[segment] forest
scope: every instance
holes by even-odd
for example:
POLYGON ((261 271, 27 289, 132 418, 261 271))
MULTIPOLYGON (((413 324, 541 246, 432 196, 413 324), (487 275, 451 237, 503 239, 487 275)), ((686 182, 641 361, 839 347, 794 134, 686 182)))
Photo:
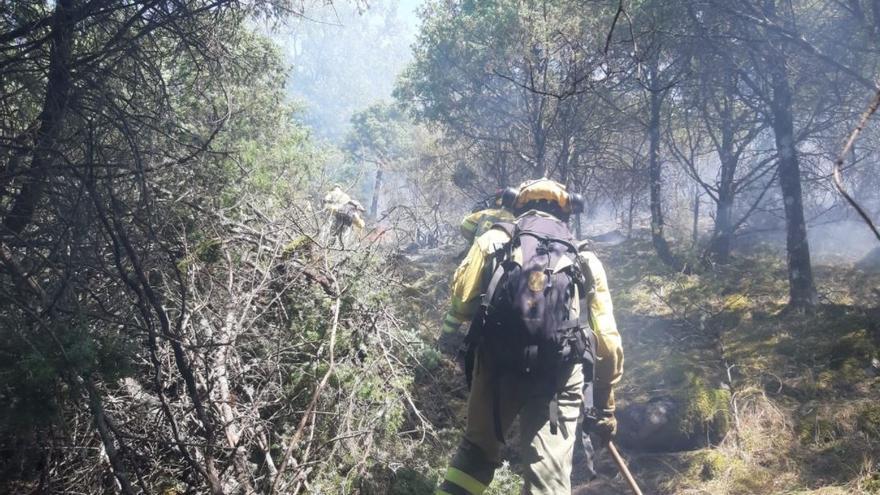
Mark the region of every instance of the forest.
MULTIPOLYGON (((880 97, 880 0, 0 0, 0 494, 431 494, 440 485, 467 424, 468 388, 459 353, 468 327, 443 332, 454 273, 472 244, 462 236, 462 217, 493 205, 497 192, 544 176, 583 196, 585 209, 567 222, 571 231, 603 264, 626 359, 616 392, 617 445, 644 494, 778 494, 833 495, 880 493, 880 97)), ((574 448, 571 494, 632 493, 607 449, 596 449, 596 479, 588 474, 582 449, 574 448)), ((525 456, 510 439, 486 494, 524 494, 525 456)))

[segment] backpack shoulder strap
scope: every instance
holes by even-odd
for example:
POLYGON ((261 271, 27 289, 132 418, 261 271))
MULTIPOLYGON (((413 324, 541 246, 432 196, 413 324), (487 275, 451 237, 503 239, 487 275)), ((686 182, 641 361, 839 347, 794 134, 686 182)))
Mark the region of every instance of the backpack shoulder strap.
POLYGON ((593 274, 589 264, 589 257, 594 256, 592 252, 585 250, 582 245, 578 253, 578 265, 580 270, 579 291, 580 291, 581 305, 580 319, 582 328, 592 328, 590 309, 590 304, 595 292, 595 282, 593 274))
POLYGON ((506 271, 503 263, 499 263, 492 274, 492 275, 486 290, 482 297, 481 308, 484 314, 490 310, 498 286, 506 271))
POLYGON ((515 235, 517 231, 517 224, 510 222, 498 222, 493 224, 491 228, 501 230, 505 232, 512 240, 515 235))
POLYGON ((542 242, 550 242, 564 245, 571 255, 575 255, 578 251, 577 242, 565 223, 557 219, 534 215, 532 216, 521 217, 517 222, 517 233, 520 235, 528 235, 534 237, 542 242))
POLYGON ((583 245, 578 252, 579 265, 586 283, 585 291, 585 295, 592 295, 595 291, 595 280, 589 263, 591 258, 596 259, 595 254, 591 251, 583 248, 583 245))
POLYGON ((498 222, 492 225, 491 229, 497 229, 506 233, 509 239, 500 247, 493 252, 491 265, 487 265, 487 270, 485 274, 488 278, 488 283, 482 296, 481 307, 483 315, 489 310, 497 288, 505 272, 505 261, 510 259, 511 253, 511 243, 515 237, 519 232, 517 225, 509 222, 498 222))

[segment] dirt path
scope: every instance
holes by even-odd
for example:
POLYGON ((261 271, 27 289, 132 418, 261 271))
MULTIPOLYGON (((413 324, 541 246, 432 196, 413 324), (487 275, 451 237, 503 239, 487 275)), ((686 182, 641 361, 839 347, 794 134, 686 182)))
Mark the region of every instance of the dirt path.
MULTIPOLYGON (((626 369, 624 378, 617 388, 618 404, 623 407, 629 402, 644 402, 652 394, 666 388, 664 371, 672 361, 680 361, 679 352, 689 352, 681 344, 683 323, 668 316, 635 313, 622 297, 615 311, 623 339, 626 358, 626 369)), ((659 495, 672 493, 670 480, 674 479, 687 469, 688 459, 691 453, 651 453, 637 452, 618 446, 645 494, 659 495)), ((584 455, 579 446, 575 450, 574 466, 572 476, 573 486, 572 493, 576 495, 601 495, 630 494, 630 490, 606 450, 597 453, 596 466, 599 476, 591 481, 586 479, 583 467, 584 455)), ((640 282, 643 271, 639 269, 625 270, 625 263, 612 261, 609 265, 610 276, 617 294, 621 294, 640 282)), ((457 367, 449 365, 450 371, 444 382, 460 384, 457 367)), ((443 395, 463 401, 465 396, 443 389, 443 395)), ((613 259, 617 253, 613 247, 602 253, 603 258, 613 259)), ((448 296, 443 293, 437 307, 443 307, 448 296)), ((517 452, 509 452, 511 460, 516 464, 517 452)), ((451 272, 455 264, 450 262, 444 269, 451 272)), ((446 360, 450 358, 447 348, 446 360)))
MULTIPOLYGON (((719 382, 718 371, 720 364, 715 347, 704 336, 696 335, 693 322, 686 322, 663 302, 663 289, 650 290, 651 283, 645 284, 645 277, 662 272, 662 267, 651 266, 649 262, 653 257, 649 246, 627 244, 625 248, 614 246, 597 249, 597 253, 605 264, 615 302, 615 314, 623 343, 625 362, 623 379, 616 387, 618 412, 633 404, 646 404, 654 398, 674 396, 678 400, 685 384, 681 379, 682 374, 693 373, 704 378, 705 382, 714 385, 719 382)), ((623 439, 617 445, 644 494, 660 495, 677 493, 677 481, 690 475, 694 457, 705 453, 705 449, 679 452, 656 452, 647 450, 664 450, 662 441, 649 445, 621 446, 623 439)), ((572 493, 576 495, 608 495, 632 493, 607 451, 599 451, 595 461, 599 477, 591 482, 583 478, 583 474, 578 472, 578 465, 583 463, 583 454, 576 451, 572 493)))
MULTIPOLYGON (((628 371, 618 389, 619 405, 623 405, 659 384, 633 380, 634 375, 645 379, 644 373, 639 372, 641 366, 649 362, 655 362, 662 368, 666 356, 659 353, 657 349, 670 349, 677 330, 676 322, 666 318, 639 316, 620 311, 618 318, 624 342, 628 371)), ((686 469, 688 453, 652 453, 636 452, 618 447, 644 493, 653 495, 672 494, 668 487, 670 479, 677 476, 682 470, 686 469)), ((585 479, 583 471, 584 454, 578 447, 575 453, 573 473, 573 495, 627 495, 632 493, 606 450, 597 451, 595 462, 599 477, 591 481, 585 479)))
MULTIPOLYGON (((661 495, 673 493, 663 486, 668 484, 669 480, 679 474, 686 466, 687 453, 642 454, 632 454, 621 451, 626 460, 628 465, 644 494, 649 495, 661 495)), ((572 495, 628 495, 632 493, 624 479, 619 473, 609 454, 603 450, 596 455, 596 468, 600 477, 592 481, 583 480, 578 468, 583 462, 582 454, 575 454, 572 495)))

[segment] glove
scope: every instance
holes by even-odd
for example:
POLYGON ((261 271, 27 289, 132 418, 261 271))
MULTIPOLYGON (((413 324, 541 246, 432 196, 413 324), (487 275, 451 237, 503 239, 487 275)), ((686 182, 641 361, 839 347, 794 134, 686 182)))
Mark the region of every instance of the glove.
POLYGON ((615 437, 617 430, 617 421, 614 414, 615 410, 615 404, 613 390, 611 387, 594 387, 594 405, 597 417, 590 431, 600 439, 600 446, 605 446, 615 437))
POLYGON ((461 325, 461 321, 454 316, 452 312, 448 312, 444 317, 442 325, 442 334, 457 334, 458 330, 461 325))
POLYGON ((442 331, 437 340, 437 347, 440 352, 454 358, 458 359, 462 354, 463 341, 465 336, 459 330, 460 322, 452 316, 448 315, 444 318, 442 325, 442 331))
POLYGON ((599 439, 599 447, 607 446, 609 442, 613 439, 617 431, 617 421, 614 415, 612 415, 598 419, 592 427, 591 432, 599 439))

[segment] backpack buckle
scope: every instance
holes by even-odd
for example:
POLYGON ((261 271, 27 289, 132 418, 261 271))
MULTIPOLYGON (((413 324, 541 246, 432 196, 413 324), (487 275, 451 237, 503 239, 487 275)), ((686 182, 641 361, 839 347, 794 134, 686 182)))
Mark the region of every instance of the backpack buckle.
POLYGON ((523 352, 524 362, 524 371, 528 374, 537 362, 539 349, 537 345, 530 345, 526 346, 523 352))

